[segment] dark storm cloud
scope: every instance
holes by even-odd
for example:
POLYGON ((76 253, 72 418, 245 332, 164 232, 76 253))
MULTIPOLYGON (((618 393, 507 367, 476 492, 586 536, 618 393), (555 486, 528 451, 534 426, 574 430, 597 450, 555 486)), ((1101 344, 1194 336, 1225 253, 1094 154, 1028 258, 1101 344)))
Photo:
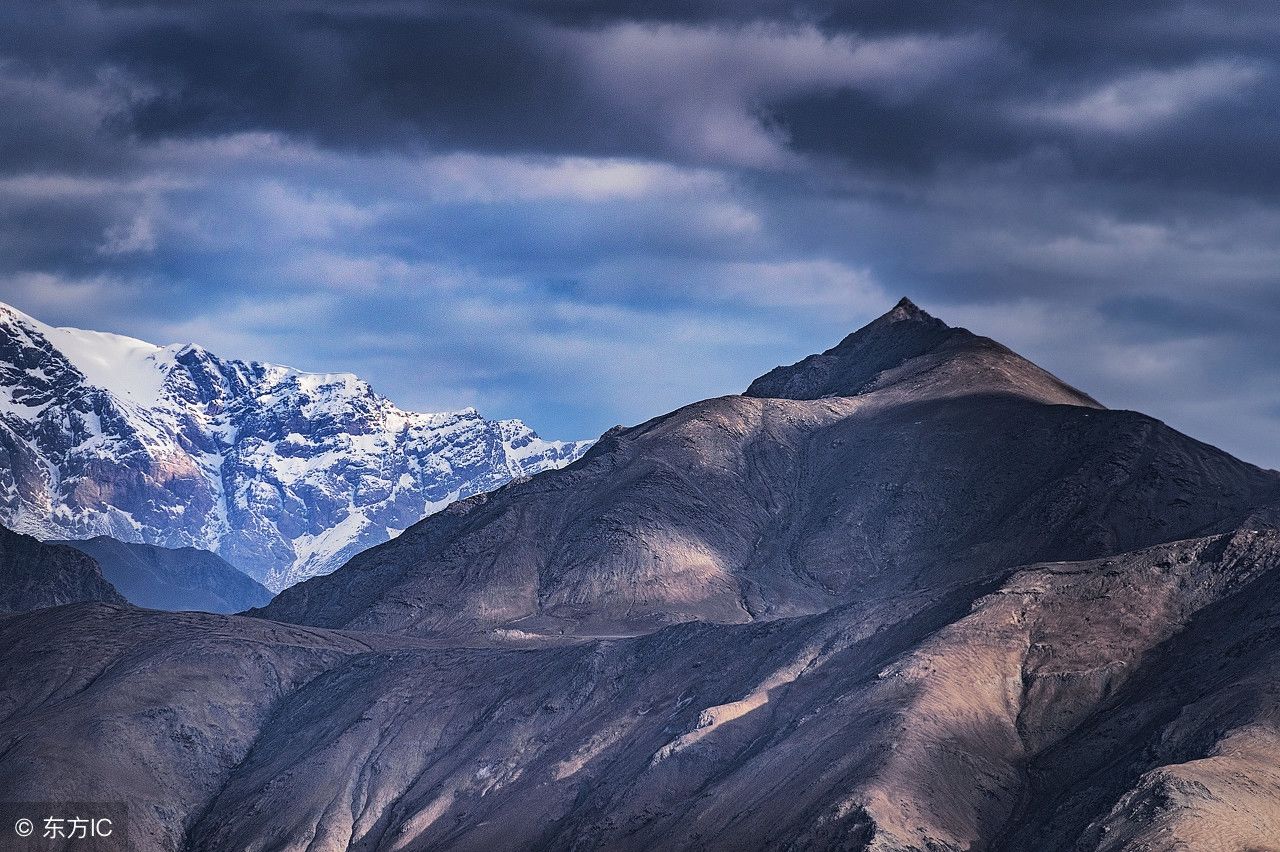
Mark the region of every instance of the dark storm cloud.
POLYGON ((431 2, 297 0, 269 3, 6 3, 0 18, 0 294, 59 320, 216 344, 240 354, 361 371, 411 405, 475 404, 529 418, 549 432, 587 434, 700 396, 740 389, 756 372, 824 346, 902 294, 1015 345, 1112 404, 1141 407, 1251 458, 1276 465, 1276 318, 1280 316, 1280 21, 1271 2, 1028 2, 1000 0, 816 2, 431 2))
POLYGON ((266 4, 212 3, 126 4, 15 5, 5 17, 6 98, 27 74, 27 96, 46 105, 7 104, 10 121, 40 120, 4 134, 6 164, 93 160, 109 145, 88 146, 105 132, 151 138, 269 129, 343 149, 414 147, 717 160, 732 146, 711 137, 720 131, 749 148, 733 165, 778 166, 760 147, 770 137, 800 153, 823 155, 875 176, 916 177, 971 163, 1003 162, 1050 148, 1081 176, 1274 195, 1280 168, 1270 148, 1280 114, 1274 44, 1280 29, 1266 4, 1074 3, 821 4, 343 3, 305 2, 266 4), (34 91, 61 84, 81 87, 57 92, 34 91))
MULTIPOLYGON (((397 144, 526 151, 637 155, 691 154, 661 137, 652 124, 679 117, 678 104, 746 111, 807 149, 835 154, 857 165, 919 171, 955 161, 1000 159, 1048 145, 1059 147, 1074 163, 1099 174, 1222 180, 1239 187, 1247 180, 1228 152, 1257 155, 1277 120, 1274 51, 1277 26, 1263 5, 960 3, 942 4, 636 4, 443 4, 347 3, 120 5, 93 14, 74 6, 69 27, 80 57, 122 69, 150 92, 122 110, 142 136, 270 128, 332 145, 379 148, 397 144), (932 53, 955 51, 945 40, 985 41, 986 49, 914 88, 893 92, 851 69, 841 75, 839 55, 819 57, 829 72, 805 68, 806 55, 824 51, 823 37, 836 43, 921 39, 925 50, 908 65, 886 65, 886 74, 905 75, 932 53), (1130 126, 1107 117, 1106 109, 1154 113, 1130 126), (599 76, 612 70, 625 76, 616 87, 600 86, 599 76), (675 75, 656 67, 682 58, 675 75)), ((32 36, 28 52, 47 57, 40 37, 32 36)), ((45 13, 44 32, 60 31, 45 13)))
POLYGON ((559 128, 587 118, 569 94, 573 82, 564 63, 544 54, 531 33, 513 21, 491 20, 472 15, 335 17, 317 13, 264 17, 251 14, 250 26, 234 11, 168 24, 129 35, 112 46, 112 55, 134 72, 159 82, 160 94, 132 113, 133 125, 142 136, 261 129, 278 130, 329 145, 358 148, 421 144, 489 148, 517 145, 533 151, 561 142, 559 128))

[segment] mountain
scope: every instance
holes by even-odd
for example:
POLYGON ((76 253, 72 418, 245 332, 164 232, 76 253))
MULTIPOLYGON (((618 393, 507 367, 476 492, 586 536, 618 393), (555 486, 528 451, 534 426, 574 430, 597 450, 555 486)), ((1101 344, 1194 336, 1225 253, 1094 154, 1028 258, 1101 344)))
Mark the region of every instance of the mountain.
POLYGON ((94 559, 75 549, 55 544, 47 544, 25 535, 0 527, 0 613, 17 612, 78 602, 95 601, 125 605, 125 599, 104 576, 94 559))
POLYGON ((920 399, 984 393, 1010 394, 1045 403, 1103 408, 1098 402, 991 339, 974 335, 966 329, 950 327, 904 297, 886 314, 842 340, 837 346, 789 366, 780 366, 752 382, 744 396, 768 399, 814 400, 825 398, 862 396, 895 385, 899 396, 910 392, 920 399))
POLYGON ((450 502, 575 459, 588 443, 544 440, 518 420, 487 421, 473 409, 435 414, 403 411, 350 374, 312 374, 274 365, 223 359, 196 345, 157 346, 119 335, 48 326, 0 304, 0 523, 43 539, 111 538, 172 548, 195 547, 211 551, 273 590, 334 569, 358 552, 391 537, 450 502))
POLYGON ((963 582, 1017 565, 1046 560, 1084 559, 1230 529, 1277 491, 1277 478, 1133 412, 1112 412, 989 339, 953 329, 906 302, 820 356, 768 373, 742 395, 708 400, 605 437, 574 466, 451 506, 386 544, 355 557, 344 570, 287 589, 258 614, 293 623, 418 634, 513 631, 532 636, 568 633, 632 634, 677 621, 741 622, 821 612, 844 602, 963 582))
POLYGON ((91 539, 59 542, 91 556, 99 565, 104 576, 130 603, 146 608, 168 610, 192 610, 219 613, 234 613, 266 604, 272 597, 270 591, 210 552, 194 548, 167 549, 152 545, 120 542, 104 536, 91 539))
POLYGON ((331 573, 290 587, 251 617, 155 612, 89 603, 0 617, 0 800, 128 801, 131 843, 143 850, 857 849, 883 851, 1269 849, 1280 834, 1280 643, 1280 473, 1258 469, 1135 412, 1111 411, 1004 348, 903 303, 829 351, 760 377, 745 394, 707 400, 604 437, 575 463, 455 504, 331 573))

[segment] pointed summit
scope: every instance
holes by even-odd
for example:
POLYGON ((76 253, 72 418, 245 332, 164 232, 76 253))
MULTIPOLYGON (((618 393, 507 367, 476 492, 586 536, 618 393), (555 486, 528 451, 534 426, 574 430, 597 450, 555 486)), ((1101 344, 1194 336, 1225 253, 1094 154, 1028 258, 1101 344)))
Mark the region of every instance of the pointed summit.
MULTIPOLYGON (((901 323, 908 323, 929 325, 937 329, 946 329, 951 328, 947 324, 919 307, 909 298, 903 297, 896 303, 894 307, 860 331, 876 326, 883 326, 901 323)), ((847 343, 859 333, 855 332, 844 340, 841 345, 847 343)), ((905 329, 898 329, 899 333, 905 329)))
POLYGON ((921 395, 1015 394, 1047 403, 1101 407, 1095 400, 1065 383, 995 341, 946 324, 904 297, 889 311, 824 352, 810 356, 790 366, 781 366, 756 379, 745 392, 745 396, 802 400, 856 396, 900 384, 921 395))
POLYGON ((910 299, 904 296, 897 303, 887 316, 897 319, 910 319, 920 317, 927 317, 931 318, 929 314, 921 309, 910 299))
POLYGON ((955 336, 973 337, 965 330, 955 329, 924 311, 905 296, 889 311, 845 338, 834 347, 789 366, 780 366, 754 381, 746 392, 746 396, 798 399, 814 399, 836 396, 854 396, 871 389, 879 375, 933 350, 955 336))

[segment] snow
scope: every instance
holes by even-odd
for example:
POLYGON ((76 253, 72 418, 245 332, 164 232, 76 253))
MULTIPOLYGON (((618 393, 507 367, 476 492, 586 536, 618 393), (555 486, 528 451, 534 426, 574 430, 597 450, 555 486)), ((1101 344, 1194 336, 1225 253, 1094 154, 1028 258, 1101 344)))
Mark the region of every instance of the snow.
POLYGON ((23 419, 33 419, 39 416, 44 410, 46 406, 31 406, 18 402, 13 399, 15 389, 9 389, 0 393, 0 414, 11 414, 23 419))
POLYGON ((440 511, 461 499, 461 490, 459 489, 452 492, 443 498, 438 500, 428 502, 424 507, 423 516, 425 517, 440 511))
MULTIPOLYGON (((50 538, 78 538, 104 534, 166 546, 193 546, 215 551, 275 589, 336 568, 356 552, 396 536, 408 526, 456 501, 576 459, 590 442, 545 441, 519 420, 490 421, 473 408, 447 412, 405 412, 350 373, 306 373, 289 367, 225 360, 194 345, 158 346, 122 335, 52 327, 0 304, 0 330, 21 348, 42 349, 41 336, 63 356, 39 356, 42 369, 0 390, 0 413, 50 473, 47 485, 23 494, 0 513, 0 523, 18 521, 50 538), (69 488, 70 474, 84 475, 86 458, 96 459, 92 471, 141 471, 145 476, 141 491, 108 489, 107 503, 83 501, 69 488), (15 403, 13 398, 63 378, 57 405, 36 407, 15 403), (68 362, 85 377, 82 384, 64 368, 68 362), (104 391, 116 403, 103 408, 104 391)), ((17 484, 0 470, 0 485, 13 490, 17 484)))
POLYGON ((157 405, 162 399, 162 388, 175 360, 173 350, 118 334, 49 326, 30 319, 33 326, 83 374, 90 384, 105 389, 120 398, 144 405, 157 405))

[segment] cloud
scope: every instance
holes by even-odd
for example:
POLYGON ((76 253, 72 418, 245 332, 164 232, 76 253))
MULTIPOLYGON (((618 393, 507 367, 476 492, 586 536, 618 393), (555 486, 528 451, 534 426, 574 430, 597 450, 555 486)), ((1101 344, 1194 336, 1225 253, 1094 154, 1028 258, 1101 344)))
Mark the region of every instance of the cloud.
POLYGON ((402 403, 432 408, 476 404, 491 414, 523 416, 551 435, 588 435, 703 395, 739 390, 768 367, 826 347, 903 295, 1006 341, 1112 404, 1139 407, 1251 458, 1280 466, 1270 435, 1280 423, 1275 317, 1280 316, 1280 105, 1274 8, 1262 0, 1072 5, 964 0, 937 4, 800 2, 582 3, 553 0, 402 3, 41 3, 20 1, 0 8, 0 296, 43 318, 166 340, 192 339, 232 356, 276 360, 315 370, 357 370, 402 403))
POLYGON ((723 173, 705 169, 683 168, 666 163, 618 158, 523 156, 501 156, 459 152, 425 157, 416 166, 425 196, 434 201, 495 202, 556 200, 597 201, 722 192, 729 181, 723 173))
POLYGON ((126 280, 100 275, 84 278, 70 278, 46 272, 24 272, 0 275, 0 292, 5 302, 14 304, 28 314, 56 325, 77 325, 90 329, 112 313, 128 312, 133 303, 144 295, 146 288, 142 282, 126 280))
POLYGON ((97 251, 107 255, 119 255, 153 251, 157 244, 152 211, 145 208, 127 222, 109 226, 97 251))
POLYGON ((555 34, 578 58, 589 86, 623 118, 651 133, 667 151, 696 160, 766 168, 794 165, 785 129, 770 120, 770 106, 797 94, 856 89, 892 100, 908 97, 980 60, 995 49, 988 39, 975 36, 906 35, 875 38, 823 33, 817 27, 766 23, 726 26, 625 23, 602 29, 565 31, 555 34))
POLYGON ((1235 60, 1217 60, 1165 71, 1146 70, 1124 76, 1066 102, 1033 106, 1029 111, 1032 116, 1048 122, 1074 128, 1122 133, 1138 131, 1179 118, 1209 102, 1242 94, 1264 76, 1260 66, 1235 60))
POLYGON ((261 216, 289 238, 314 240, 331 238, 342 232, 358 231, 373 225, 379 215, 376 209, 355 204, 333 192, 311 191, 289 186, 275 180, 268 180, 255 188, 253 194, 261 216))

